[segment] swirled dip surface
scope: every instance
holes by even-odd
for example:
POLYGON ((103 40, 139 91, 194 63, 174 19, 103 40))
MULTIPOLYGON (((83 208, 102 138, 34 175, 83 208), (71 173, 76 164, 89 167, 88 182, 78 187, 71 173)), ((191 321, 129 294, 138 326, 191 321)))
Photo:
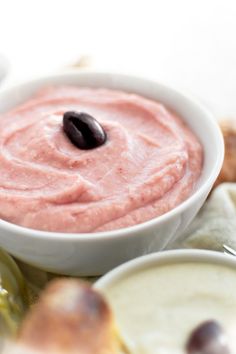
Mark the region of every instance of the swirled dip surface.
POLYGON ((34 229, 64 232, 92 232, 117 229, 144 222, 168 211, 176 206, 190 195, 201 172, 202 164, 202 148, 196 137, 179 117, 160 104, 137 95, 104 89, 96 89, 72 87, 49 87, 41 90, 29 101, 0 117, 0 217, 10 222, 34 229), (80 150, 72 144, 63 131, 62 126, 62 116, 67 110, 83 111, 97 119, 106 131, 108 139, 103 146, 90 150, 80 150))

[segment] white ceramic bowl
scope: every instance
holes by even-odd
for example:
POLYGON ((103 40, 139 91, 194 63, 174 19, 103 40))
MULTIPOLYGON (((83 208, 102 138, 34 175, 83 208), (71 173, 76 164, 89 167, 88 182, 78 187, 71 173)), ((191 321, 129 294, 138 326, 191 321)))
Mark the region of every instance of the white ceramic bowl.
POLYGON ((122 263, 138 256, 164 249, 169 243, 178 237, 192 220, 204 202, 222 166, 224 152, 223 139, 216 121, 207 110, 194 100, 170 88, 156 82, 145 79, 118 74, 86 72, 80 73, 74 73, 70 72, 42 78, 13 87, 0 93, 0 113, 5 111, 28 99, 37 89, 50 84, 69 84, 94 87, 104 87, 138 93, 152 99, 160 101, 178 113, 187 123, 200 140, 204 149, 204 164, 202 174, 195 191, 188 199, 172 210, 165 214, 142 224, 114 231, 89 234, 70 234, 38 231, 25 228, 0 220, 0 246, 18 258, 37 267, 59 273, 74 275, 100 275, 122 263))
POLYGON ((183 250, 172 250, 155 253, 140 257, 125 263, 117 267, 109 272, 98 280, 94 285, 95 288, 102 291, 102 292, 106 293, 106 289, 108 289, 123 279, 128 278, 132 274, 148 268, 179 263, 181 264, 190 262, 197 263, 207 263, 215 265, 222 265, 236 269, 236 257, 224 254, 219 252, 207 250, 191 249, 187 249, 183 250))
MULTIPOLYGON (((94 288, 103 293, 110 303, 117 320, 117 324, 120 328, 122 338, 132 353, 136 344, 141 343, 146 338, 149 351, 151 342, 160 344, 162 349, 169 353, 182 351, 173 345, 179 346, 184 338, 186 328, 180 324, 180 333, 178 339, 174 332, 171 341, 167 339, 166 317, 172 322, 169 331, 178 330, 174 325, 178 317, 182 315, 182 320, 189 325, 189 331, 194 328, 193 323, 199 318, 198 324, 207 319, 224 318, 223 303, 224 287, 230 292, 235 286, 235 278, 231 272, 226 272, 227 268, 236 273, 236 257, 225 255, 219 252, 202 250, 170 250, 156 253, 137 258, 122 265, 109 272, 94 284, 94 288), (139 328, 145 328, 141 342, 133 335, 138 332, 137 326, 143 318, 144 324, 139 328), (153 332, 150 328, 150 324, 157 323, 157 319, 161 321, 159 332, 155 326, 156 341, 153 337, 153 332), (204 268, 200 267, 198 272, 197 268, 191 268, 191 264, 200 264, 205 266, 206 271, 204 279, 204 268), (136 319, 133 324, 125 318, 124 313, 128 313, 131 319, 136 319), (140 292, 136 300, 132 298, 140 285, 140 292), (179 269, 175 272, 175 268, 177 264, 185 266, 181 268, 182 278, 179 269), (192 314, 192 321, 189 317, 190 311, 197 312, 192 314), (173 265, 172 270, 164 267, 173 265), (149 315, 157 309, 156 315, 149 315), (209 307, 209 312, 205 313, 206 307, 209 307), (147 304, 152 298, 154 303, 147 304), (222 266, 222 272, 217 268, 222 266), (193 274, 193 280, 188 278, 193 274), (161 324, 163 314, 165 317, 161 324), (142 274, 144 278, 137 276, 142 274), (199 284, 196 280, 202 280, 199 284), (186 299, 186 308, 184 305, 186 299), (154 289, 156 284, 156 292, 154 289), (144 296, 142 304, 142 296, 144 296)), ((233 304, 226 296, 225 305, 225 315, 228 320, 227 329, 227 336, 233 353, 235 353, 235 328, 229 316, 229 311, 233 309, 233 304)), ((145 351, 143 345, 141 351, 145 351)))

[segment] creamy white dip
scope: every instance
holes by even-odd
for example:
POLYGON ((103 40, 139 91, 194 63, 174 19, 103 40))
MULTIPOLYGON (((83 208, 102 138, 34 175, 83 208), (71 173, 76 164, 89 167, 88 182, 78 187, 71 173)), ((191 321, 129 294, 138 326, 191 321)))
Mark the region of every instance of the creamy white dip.
MULTIPOLYGON (((162 354, 166 353, 185 354, 185 344, 191 331, 205 320, 217 320, 226 331, 231 347, 236 344, 231 342, 231 337, 236 337, 236 270, 222 265, 198 263, 183 263, 158 266, 142 270, 132 274, 120 280, 105 290, 105 294, 114 312, 120 330, 134 354, 162 354)), ((235 347, 232 353, 236 353, 235 347)))

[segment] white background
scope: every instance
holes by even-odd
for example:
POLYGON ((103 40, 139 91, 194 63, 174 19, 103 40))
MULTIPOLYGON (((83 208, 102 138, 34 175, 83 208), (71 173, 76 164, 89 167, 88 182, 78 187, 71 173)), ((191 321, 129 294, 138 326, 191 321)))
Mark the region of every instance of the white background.
POLYGON ((10 61, 11 69, 9 78, 5 85, 9 83, 63 68, 79 59, 81 55, 90 55, 95 68, 120 71, 149 76, 187 91, 198 97, 210 107, 218 118, 230 116, 236 116, 236 0, 105 0, 4 0, 0 0, 0 50, 10 61))

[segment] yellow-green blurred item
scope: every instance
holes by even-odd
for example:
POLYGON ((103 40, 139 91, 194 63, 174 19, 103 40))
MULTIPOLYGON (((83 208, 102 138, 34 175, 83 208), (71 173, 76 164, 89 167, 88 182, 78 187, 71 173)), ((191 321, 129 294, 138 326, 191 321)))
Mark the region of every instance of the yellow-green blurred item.
POLYGON ((6 253, 0 249, 0 337, 15 334, 27 307, 28 303, 27 288, 23 277, 18 267, 13 259, 6 253))

